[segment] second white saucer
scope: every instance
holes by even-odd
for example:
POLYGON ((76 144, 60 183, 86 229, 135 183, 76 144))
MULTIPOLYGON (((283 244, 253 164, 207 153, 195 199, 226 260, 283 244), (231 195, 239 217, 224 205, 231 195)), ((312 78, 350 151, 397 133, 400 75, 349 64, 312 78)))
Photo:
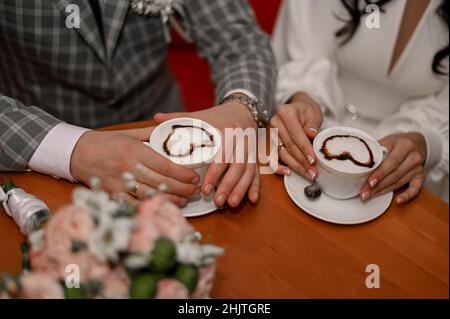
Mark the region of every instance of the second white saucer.
POLYGON ((323 192, 321 196, 314 200, 308 199, 304 193, 304 188, 310 184, 310 182, 297 174, 293 173, 289 176, 285 176, 284 181, 285 187, 289 196, 294 202, 298 206, 307 213, 319 219, 329 222, 339 224, 358 224, 370 221, 382 215, 388 209, 393 197, 393 192, 371 199, 366 202, 361 201, 359 197, 343 200, 334 199, 323 192))

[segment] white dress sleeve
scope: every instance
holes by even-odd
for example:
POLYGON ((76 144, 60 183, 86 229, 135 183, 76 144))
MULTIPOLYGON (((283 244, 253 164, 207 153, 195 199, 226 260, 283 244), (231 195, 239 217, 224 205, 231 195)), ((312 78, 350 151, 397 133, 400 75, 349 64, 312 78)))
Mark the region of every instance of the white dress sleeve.
POLYGON ((380 138, 393 133, 410 132, 419 132, 423 134, 426 140, 427 146, 427 157, 425 167, 436 178, 442 178, 449 174, 449 88, 448 83, 445 86, 439 93, 420 98, 412 99, 403 103, 398 112, 383 120, 376 129, 377 137, 380 138))
POLYGON ((338 80, 338 67, 334 59, 336 40, 333 33, 337 28, 335 20, 329 18, 335 8, 327 1, 301 0, 285 0, 280 10, 273 36, 273 45, 279 70, 276 100, 278 104, 284 104, 296 93, 301 91, 307 93, 319 103, 325 111, 333 112, 344 106, 344 98, 338 80))

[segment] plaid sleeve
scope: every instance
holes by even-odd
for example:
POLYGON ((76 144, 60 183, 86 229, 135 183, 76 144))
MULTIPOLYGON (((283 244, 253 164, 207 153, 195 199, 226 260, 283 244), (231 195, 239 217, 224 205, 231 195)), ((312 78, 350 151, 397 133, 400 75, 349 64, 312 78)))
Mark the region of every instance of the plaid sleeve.
POLYGON ((261 101, 266 109, 271 115, 274 107, 274 93, 276 77, 276 66, 269 37, 258 27, 254 14, 246 0, 186 0, 185 4, 189 25, 201 56, 207 59, 212 69, 212 78, 216 88, 216 102, 219 103, 226 93, 238 89, 243 89, 250 92, 261 101))
POLYGON ((55 118, 38 108, 33 106, 27 107, 18 101, 0 94, 0 171, 19 171, 27 169, 28 163, 40 143, 51 129, 56 125, 61 122, 55 118))

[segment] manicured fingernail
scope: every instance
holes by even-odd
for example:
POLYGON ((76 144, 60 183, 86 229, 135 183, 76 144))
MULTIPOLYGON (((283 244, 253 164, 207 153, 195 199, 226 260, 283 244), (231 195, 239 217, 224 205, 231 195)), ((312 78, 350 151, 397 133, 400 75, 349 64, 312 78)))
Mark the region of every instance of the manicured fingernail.
POLYGON ((362 196, 360 196, 363 201, 367 200, 370 194, 369 191, 365 191, 365 192, 360 195, 362 196))
POLYGON ((231 199, 231 205, 235 206, 239 205, 240 201, 240 196, 238 195, 234 195, 231 199))
POLYGON ((307 159, 310 165, 313 165, 315 161, 313 157, 311 155, 307 155, 307 159))
POLYGON ((181 198, 180 200, 179 198, 178 205, 178 206, 182 207, 186 205, 187 204, 187 200, 183 198, 181 198))
POLYGON ((369 184, 371 187, 372 188, 373 188, 377 185, 378 181, 377 179, 372 179, 369 183, 369 184))
POLYGON ((195 191, 194 190, 194 195, 198 195, 201 194, 201 188, 199 185, 198 189, 197 187, 195 191))
POLYGON ((308 131, 310 131, 314 133, 315 134, 317 134, 317 130, 313 128, 309 128, 308 131))
POLYGON ((402 197, 398 197, 396 201, 398 205, 399 205, 404 202, 404 199, 402 197))
POLYGON ((226 198, 227 197, 223 194, 219 195, 217 198, 218 206, 223 206, 225 202, 226 198))
POLYGON ((252 193, 252 200, 256 202, 257 201, 259 196, 259 192, 256 191, 252 193))
POLYGON ((195 177, 191 180, 192 185, 193 184, 198 184, 200 180, 201 179, 197 176, 195 177))
POLYGON ((291 175, 291 170, 287 168, 283 168, 285 169, 282 169, 282 173, 283 175, 287 175, 287 176, 291 175))
POLYGON ((204 191, 205 195, 209 195, 212 191, 213 189, 213 185, 211 184, 207 184, 204 189, 204 191))
POLYGON ((310 169, 308 172, 308 176, 309 176, 311 180, 314 180, 316 176, 315 172, 314 171, 310 169))

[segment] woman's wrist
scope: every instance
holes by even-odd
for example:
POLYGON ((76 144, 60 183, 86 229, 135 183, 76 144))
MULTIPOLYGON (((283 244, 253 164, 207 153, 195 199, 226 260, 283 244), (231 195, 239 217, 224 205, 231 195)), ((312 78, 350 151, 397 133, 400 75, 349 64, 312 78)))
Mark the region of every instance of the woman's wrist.
POLYGON ((418 132, 411 132, 413 133, 409 133, 411 138, 416 146, 418 151, 421 155, 423 159, 423 163, 422 163, 424 166, 427 159, 427 142, 425 137, 422 133, 418 132))
POLYGON ((311 102, 316 103, 312 97, 307 93, 302 91, 300 91, 291 96, 287 103, 304 102, 311 102))
POLYGON ((289 104, 301 103, 306 105, 315 107, 323 114, 324 114, 324 110, 318 102, 307 93, 302 91, 300 91, 296 93, 286 102, 289 104))

